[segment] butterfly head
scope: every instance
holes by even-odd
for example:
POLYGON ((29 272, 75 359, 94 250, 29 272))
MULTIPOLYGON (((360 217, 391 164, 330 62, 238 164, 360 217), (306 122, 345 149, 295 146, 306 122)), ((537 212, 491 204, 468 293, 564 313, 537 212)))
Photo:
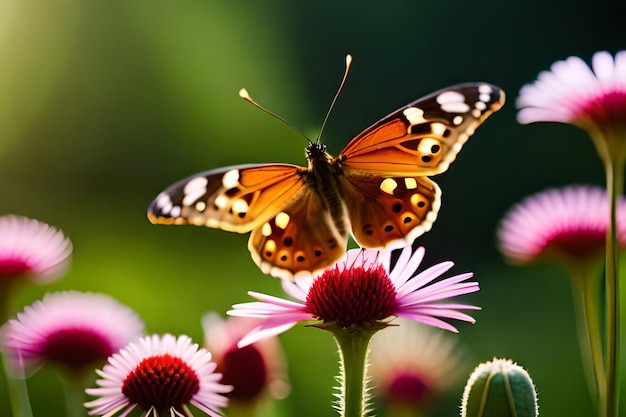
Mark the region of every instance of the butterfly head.
POLYGON ((331 155, 327 152, 327 148, 325 144, 314 142, 310 142, 306 149, 306 157, 310 164, 314 164, 317 162, 328 162, 333 159, 331 155))

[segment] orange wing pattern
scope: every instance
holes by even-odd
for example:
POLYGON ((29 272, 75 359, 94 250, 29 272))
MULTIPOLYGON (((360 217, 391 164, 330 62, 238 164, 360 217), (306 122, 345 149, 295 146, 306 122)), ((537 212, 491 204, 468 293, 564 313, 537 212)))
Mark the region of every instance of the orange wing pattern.
POLYGON ((484 83, 479 84, 464 84, 443 89, 407 105, 392 113, 370 127, 351 141, 340 154, 339 160, 346 171, 353 170, 364 171, 371 175, 395 176, 434 175, 445 171, 477 127, 490 115, 503 106, 505 98, 504 92, 497 87, 484 83))

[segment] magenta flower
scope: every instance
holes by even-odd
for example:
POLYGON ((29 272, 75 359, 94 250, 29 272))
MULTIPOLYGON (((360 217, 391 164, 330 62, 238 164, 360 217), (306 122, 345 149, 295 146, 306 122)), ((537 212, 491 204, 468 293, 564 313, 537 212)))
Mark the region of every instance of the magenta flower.
POLYGON ((620 51, 613 58, 606 50, 594 54, 591 68, 579 57, 571 57, 553 64, 550 71, 544 71, 539 74, 537 81, 522 88, 516 103, 519 109, 518 121, 523 124, 537 122, 558 122, 574 124, 586 130, 593 140, 600 156, 605 164, 614 161, 621 165, 626 160, 626 51, 620 51))
POLYGON ((256 320, 238 317, 231 317, 225 320, 216 313, 207 313, 203 318, 202 322, 205 338, 204 347, 213 354, 213 359, 217 365, 216 371, 222 374, 221 383, 233 386, 233 390, 226 395, 229 399, 229 411, 235 406, 249 410, 240 414, 252 415, 262 402, 286 397, 290 389, 287 379, 287 365, 278 338, 268 338, 247 346, 240 348, 236 345, 242 338, 259 324, 256 320))
POLYGON ((66 269, 69 262, 69 257, 72 251, 72 245, 69 239, 64 237, 63 233, 42 222, 24 217, 12 215, 0 216, 0 286, 20 277, 27 277, 36 282, 50 282, 60 277, 66 269))
MULTIPOLYGON (((599 187, 589 186, 571 186, 560 189, 550 189, 531 196, 516 205, 505 215, 498 232, 500 248, 506 258, 515 263, 527 263, 538 260, 552 260, 576 263, 596 259, 602 259, 605 248, 605 240, 609 223, 609 201, 605 190, 599 187)), ((618 205, 618 242, 621 247, 626 247, 626 199, 620 198, 618 205)))
POLYGON ((46 294, 43 299, 28 306, 14 319, 9 320, 0 330, 0 347, 8 356, 14 372, 18 375, 31 372, 44 362, 55 364, 71 371, 91 371, 93 367, 105 362, 106 358, 143 334, 144 324, 136 313, 110 296, 102 294, 69 291, 46 294))
POLYGON ((395 410, 407 410, 406 415, 417 415, 416 410, 426 410, 465 377, 467 368, 464 363, 465 353, 458 345, 458 338, 426 325, 405 319, 398 319, 397 326, 391 326, 373 336, 370 345, 368 375, 371 379, 371 385, 386 407, 395 410))
POLYGON ((626 51, 620 51, 613 57, 605 50, 594 54, 591 68, 579 57, 571 57, 553 64, 550 71, 544 71, 539 74, 537 81, 522 88, 516 103, 519 108, 518 121, 523 124, 535 122, 547 121, 578 124, 584 127, 589 124, 597 126, 614 125, 626 126, 626 51))
POLYGON ((169 334, 148 336, 128 345, 110 358, 102 370, 96 371, 101 378, 96 381, 98 387, 87 389, 86 393, 99 398, 84 404, 90 410, 88 414, 111 417, 115 415, 126 416, 137 406, 143 410, 142 416, 158 417, 167 415, 173 417, 191 417, 192 415, 187 405, 192 404, 204 413, 214 417, 219 417, 218 408, 227 405, 227 398, 222 395, 233 388, 220 384, 221 374, 215 372, 216 364, 211 361, 211 354, 191 341, 188 336, 175 337, 169 334))
POLYGON ((413 252, 410 247, 403 249, 396 263, 391 267, 391 251, 358 249, 349 250, 344 258, 317 277, 306 276, 297 278, 294 282, 283 280, 282 284, 285 291, 300 302, 290 301, 254 292, 248 293, 260 301, 235 305, 228 315, 259 318, 263 323, 241 340, 238 346, 245 346, 267 337, 279 334, 301 321, 316 320, 320 328, 331 323, 346 328, 353 326, 370 327, 385 327, 388 319, 399 316, 455 332, 458 330, 443 319, 453 319, 474 323, 474 318, 457 310, 478 310, 479 307, 449 302, 450 298, 478 291, 478 282, 463 282, 472 277, 472 273, 461 274, 435 282, 439 277, 453 266, 453 262, 443 262, 416 274, 425 253, 424 247, 413 252))

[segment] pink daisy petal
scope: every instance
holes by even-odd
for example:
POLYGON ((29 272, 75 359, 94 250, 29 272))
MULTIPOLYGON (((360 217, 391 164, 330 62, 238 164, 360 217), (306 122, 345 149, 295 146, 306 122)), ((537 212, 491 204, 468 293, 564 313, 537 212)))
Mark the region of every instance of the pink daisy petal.
POLYGON ((227 394, 230 405, 237 404, 246 408, 260 406, 266 398, 282 399, 286 397, 290 390, 287 376, 286 361, 279 342, 277 338, 268 337, 260 341, 241 348, 237 347, 238 342, 262 321, 236 317, 230 317, 226 320, 216 313, 211 312, 204 315, 202 321, 202 326, 204 331, 205 348, 213 354, 213 358, 222 377, 220 383, 233 386, 233 391, 227 394))
POLYGON ((391 251, 385 250, 350 250, 342 260, 319 276, 315 277, 302 304, 277 299, 276 297, 252 293, 260 302, 237 304, 227 314, 262 319, 262 324, 240 342, 240 346, 260 340, 265 337, 276 335, 292 327, 299 321, 315 319, 324 324, 335 323, 345 327, 383 323, 390 317, 397 316, 415 317, 415 320, 453 331, 457 329, 434 316, 474 322, 467 314, 454 311, 456 307, 460 309, 477 309, 476 307, 444 302, 458 295, 478 291, 478 284, 474 282, 464 283, 473 274, 463 274, 433 282, 454 266, 452 262, 443 262, 414 275, 424 256, 424 249, 420 248, 413 252, 411 248, 404 248, 390 272, 391 251), (442 301, 440 308, 435 301, 442 301))
POLYGON ((407 407, 425 415, 437 405, 437 401, 445 399, 444 395, 457 387, 464 379, 471 368, 467 361, 467 352, 458 344, 459 338, 445 332, 412 320, 400 318, 393 321, 396 326, 390 326, 377 334, 371 339, 368 373, 377 396, 386 407, 407 407))
POLYGON ((69 264, 69 260, 72 250, 72 245, 69 239, 64 236, 62 232, 42 222, 24 217, 12 215, 0 216, 0 280, 9 280, 24 276, 29 278, 38 283, 50 282, 59 278, 65 271, 69 264))
POLYGON ((97 388, 86 389, 87 394, 100 398, 85 403, 86 408, 91 409, 87 414, 111 417, 115 415, 126 416, 138 405, 145 413, 158 416, 158 411, 167 410, 169 414, 191 417, 185 404, 191 404, 206 414, 215 417, 221 416, 217 410, 228 403, 224 394, 230 391, 232 387, 220 384, 221 374, 214 372, 216 366, 209 352, 192 343, 190 338, 186 336, 175 337, 167 334, 162 336, 157 335, 147 336, 129 344, 109 359, 109 363, 96 373, 103 378, 96 381, 97 388), (170 373, 176 373, 177 378, 169 378, 170 373))
POLYGON ((23 370, 29 373, 45 362, 55 363, 71 369, 79 370, 86 367, 91 368, 130 342, 143 334, 144 325, 141 319, 130 309, 108 295, 69 291, 57 293, 48 293, 41 301, 37 301, 17 315, 16 319, 9 320, 0 330, 0 348, 9 355, 15 373, 21 374, 23 370))
MULTIPOLYGON (((601 258, 604 250, 605 238, 609 223, 609 201, 604 189, 593 186, 570 186, 560 189, 550 189, 528 197, 511 209, 504 217, 498 231, 499 248, 507 259, 515 263, 527 263, 542 259, 560 262, 584 262, 601 258)), ((626 201, 623 197, 618 200, 617 225, 618 243, 620 247, 626 246, 626 201)))
POLYGON ((619 51, 614 57, 605 51, 595 53, 591 60, 591 67, 578 57, 570 57, 565 60, 556 62, 552 65, 550 71, 544 71, 539 74, 536 81, 521 88, 516 104, 519 109, 518 121, 523 124, 543 121, 569 123, 589 129, 600 126, 604 132, 614 126, 622 131, 626 126, 626 51, 619 51))

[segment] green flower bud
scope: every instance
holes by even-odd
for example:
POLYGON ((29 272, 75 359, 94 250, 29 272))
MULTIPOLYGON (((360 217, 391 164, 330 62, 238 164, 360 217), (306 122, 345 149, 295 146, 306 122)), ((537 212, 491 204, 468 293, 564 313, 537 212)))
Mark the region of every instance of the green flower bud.
POLYGON ((469 378, 463 394, 461 413, 461 417, 538 417, 537 397, 534 385, 528 373, 521 367, 509 360, 495 358, 491 361, 478 365, 469 378))

